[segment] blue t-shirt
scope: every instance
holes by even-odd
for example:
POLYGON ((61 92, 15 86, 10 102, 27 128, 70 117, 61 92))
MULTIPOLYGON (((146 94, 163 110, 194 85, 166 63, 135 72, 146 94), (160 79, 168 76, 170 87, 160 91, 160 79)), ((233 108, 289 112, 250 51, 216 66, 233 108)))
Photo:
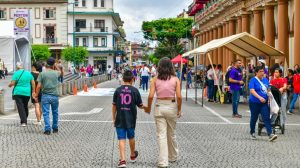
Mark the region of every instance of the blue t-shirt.
MULTIPOLYGON (((232 80, 242 81, 242 79, 243 75, 241 70, 234 67, 230 70, 229 78, 234 79, 232 80)), ((234 91, 240 90, 240 89, 242 85, 241 85, 238 83, 232 83, 228 84, 230 85, 230 90, 236 90, 234 91)))
MULTIPOLYGON (((249 85, 249 89, 254 89, 258 95, 260 95, 262 97, 267 101, 268 99, 268 94, 266 93, 265 92, 262 88, 262 87, 260 83, 256 78, 257 77, 254 77, 250 80, 249 85)), ((259 99, 254 96, 255 95, 250 94, 249 101, 255 103, 261 103, 259 99)), ((261 81, 265 86, 268 90, 270 87, 270 85, 268 80, 266 79, 268 78, 263 78, 261 81)))

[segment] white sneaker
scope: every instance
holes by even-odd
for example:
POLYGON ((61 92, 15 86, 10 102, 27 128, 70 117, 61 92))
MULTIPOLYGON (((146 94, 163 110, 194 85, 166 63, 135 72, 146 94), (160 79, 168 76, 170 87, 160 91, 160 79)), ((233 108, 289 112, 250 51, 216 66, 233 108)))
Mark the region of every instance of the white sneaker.
POLYGON ((34 125, 38 125, 41 126, 42 124, 42 122, 40 120, 39 122, 35 122, 34 125))
POLYGON ((288 115, 292 115, 293 113, 292 111, 291 113, 289 109, 287 112, 288 115))
POLYGON ((28 125, 26 123, 22 123, 21 126, 22 127, 26 127, 28 125))

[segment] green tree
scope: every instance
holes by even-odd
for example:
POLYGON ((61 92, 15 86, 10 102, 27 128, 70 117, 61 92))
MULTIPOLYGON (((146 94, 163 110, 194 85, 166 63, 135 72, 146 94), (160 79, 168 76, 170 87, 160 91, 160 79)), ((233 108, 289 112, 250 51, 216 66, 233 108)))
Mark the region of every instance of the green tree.
POLYGON ((32 51, 33 53, 31 57, 32 57, 31 60, 34 61, 40 61, 38 60, 44 61, 48 59, 51 55, 51 51, 50 53, 49 48, 47 45, 32 45, 32 51))
POLYGON ((170 57, 171 58, 175 57, 178 54, 180 54, 184 52, 183 47, 180 43, 180 39, 185 38, 191 38, 192 36, 191 32, 193 20, 188 18, 167 18, 169 19, 164 18, 162 19, 156 20, 148 22, 143 22, 142 29, 144 33, 144 38, 152 41, 157 40, 159 43, 159 45, 155 53, 156 53, 157 57, 160 58, 166 56, 170 57))
POLYGON ((62 55, 65 60, 73 63, 76 65, 77 65, 84 62, 87 57, 88 57, 89 53, 86 48, 82 47, 74 47, 76 48, 70 47, 65 48, 62 52, 62 55))
POLYGON ((158 59, 157 56, 154 54, 152 54, 148 56, 148 60, 152 62, 152 63, 157 65, 159 61, 159 57, 158 59))

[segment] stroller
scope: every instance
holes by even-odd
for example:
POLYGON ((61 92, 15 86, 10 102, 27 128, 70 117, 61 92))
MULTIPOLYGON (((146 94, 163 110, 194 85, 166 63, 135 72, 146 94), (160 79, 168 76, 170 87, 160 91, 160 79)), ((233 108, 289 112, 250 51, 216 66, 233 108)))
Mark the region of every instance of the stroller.
MULTIPOLYGON (((271 119, 271 124, 274 135, 276 133, 276 129, 279 130, 277 129, 281 130, 281 133, 284 134, 285 130, 285 125, 281 123, 280 115, 282 114, 281 109, 281 95, 280 90, 273 86, 271 86, 271 91, 273 95, 275 100, 280 108, 280 111, 279 109, 278 114, 272 114, 271 119)), ((259 116, 258 129, 258 135, 261 136, 262 130, 265 125, 264 124, 261 115, 259 116)))

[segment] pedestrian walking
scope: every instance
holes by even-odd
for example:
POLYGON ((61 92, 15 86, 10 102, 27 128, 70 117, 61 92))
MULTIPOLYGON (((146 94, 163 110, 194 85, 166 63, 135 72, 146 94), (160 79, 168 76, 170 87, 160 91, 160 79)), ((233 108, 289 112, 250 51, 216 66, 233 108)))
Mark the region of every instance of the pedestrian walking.
POLYGON ((294 90, 293 81, 294 71, 292 69, 288 69, 288 75, 286 76, 287 84, 287 95, 288 99, 287 103, 288 107, 287 105, 288 110, 290 108, 290 104, 292 99, 294 90))
POLYGON ((214 77, 214 101, 216 102, 220 101, 220 97, 219 92, 217 95, 218 90, 218 86, 222 92, 223 78, 222 65, 220 64, 219 63, 216 69, 216 77, 214 77))
POLYGON ((108 80, 111 80, 112 73, 113 69, 112 69, 111 65, 108 65, 107 74, 108 80))
POLYGON ((21 122, 21 127, 26 127, 27 125, 27 120, 29 113, 28 107, 28 103, 30 99, 30 96, 34 97, 36 96, 35 89, 35 84, 34 79, 31 73, 30 72, 23 69, 23 65, 21 62, 17 62, 16 66, 17 70, 12 76, 12 80, 8 86, 10 87, 14 87, 13 90, 13 98, 16 102, 17 108, 21 122))
POLYGON ((148 91, 149 76, 149 74, 150 72, 148 67, 144 64, 143 64, 141 69, 140 70, 142 81, 142 87, 144 92, 145 90, 148 91))
POLYGON ((5 80, 5 69, 6 71, 5 66, 3 59, 2 61, 0 57, 0 79, 2 79, 2 76, 5 80))
MULTIPOLYGON (((41 96, 42 96, 40 92, 38 96, 37 95, 37 100, 35 97, 31 97, 31 102, 34 104, 36 117, 37 121, 33 124, 38 125, 42 125, 41 120, 42 111, 41 108, 41 96)), ((42 72, 42 65, 38 62, 34 62, 36 63, 33 63, 32 67, 32 71, 31 73, 33 77, 35 82, 35 86, 39 85, 38 84, 37 80, 40 72, 42 72)), ((33 91, 35 91, 34 89, 33 91)))
POLYGON ((283 72, 282 72, 281 68, 277 68, 279 69, 275 69, 274 76, 274 78, 270 81, 270 85, 274 86, 275 87, 280 91, 281 95, 281 107, 280 105, 281 111, 280 115, 281 113, 280 119, 282 126, 285 125, 286 121, 286 117, 287 97, 287 82, 286 78, 283 78, 282 75, 283 72))
POLYGON ((192 73, 191 68, 188 68, 187 75, 187 88, 191 88, 192 84, 192 73))
POLYGON ((57 70, 61 72, 61 73, 58 79, 59 81, 59 82, 63 83, 64 77, 64 69, 62 64, 62 60, 58 60, 58 66, 57 64, 58 69, 57 70))
POLYGON ((145 107, 145 111, 150 113, 152 103, 155 93, 157 97, 155 104, 154 115, 156 127, 156 131, 159 147, 159 152, 158 167, 168 167, 169 161, 173 162, 177 161, 178 157, 178 149, 176 137, 175 133, 176 127, 177 118, 180 118, 182 114, 181 110, 182 100, 180 82, 175 73, 173 65, 170 59, 166 57, 160 59, 159 65, 157 69, 158 75, 157 77, 153 78, 150 88, 150 92, 148 98, 148 107, 145 107))
POLYGON ((270 115, 270 111, 268 103, 268 92, 270 91, 270 87, 268 79, 265 76, 264 67, 260 66, 259 66, 255 68, 256 77, 252 78, 249 83, 250 94, 249 101, 249 105, 251 114, 250 123, 250 129, 251 139, 255 140, 256 139, 255 130, 256 123, 258 119, 259 114, 261 115, 266 129, 269 137, 269 141, 273 141, 277 139, 277 135, 273 134, 272 133, 272 129, 270 115))
POLYGON ((287 113, 288 114, 290 115, 295 113, 292 111, 294 110, 295 104, 296 103, 298 98, 300 94, 300 68, 298 68, 297 71, 296 75, 294 75, 293 80, 293 84, 294 88, 293 97, 291 102, 290 107, 287 113))
POLYGON ((238 108, 240 97, 240 90, 242 85, 244 84, 243 79, 243 75, 241 69, 240 70, 241 64, 241 60, 236 60, 234 63, 234 67, 231 68, 229 76, 229 82, 230 90, 232 94, 232 106, 233 112, 232 117, 235 118, 240 118, 243 116, 238 113, 238 108))
POLYGON ((207 77, 207 84, 208 92, 207 90, 208 94, 207 93, 208 97, 208 102, 213 102, 214 86, 214 80, 213 75, 214 77, 213 67, 214 69, 216 65, 211 66, 211 65, 208 66, 207 77))
POLYGON ((57 79, 61 73, 62 72, 54 70, 56 65, 55 63, 55 59, 51 57, 49 59, 48 57, 46 68, 47 68, 46 72, 43 72, 39 74, 37 81, 38 81, 38 85, 36 91, 36 95, 38 95, 41 91, 42 95, 41 102, 45 127, 44 130, 44 134, 46 135, 50 135, 51 133, 51 128, 49 115, 50 111, 50 107, 51 107, 53 119, 52 127, 53 133, 58 133, 58 119, 59 111, 58 113, 59 102, 58 95, 59 97, 58 88, 59 83, 57 79))
POLYGON ((129 141, 130 151, 130 161, 135 162, 138 156, 138 152, 135 146, 135 133, 137 114, 137 110, 136 106, 143 109, 143 105, 140 93, 136 88, 132 86, 133 79, 134 77, 131 71, 126 70, 123 75, 123 85, 117 88, 113 95, 112 112, 112 118, 114 125, 116 128, 117 136, 119 143, 119 147, 120 159, 118 167, 126 167, 125 147, 126 143, 126 137, 129 141))

